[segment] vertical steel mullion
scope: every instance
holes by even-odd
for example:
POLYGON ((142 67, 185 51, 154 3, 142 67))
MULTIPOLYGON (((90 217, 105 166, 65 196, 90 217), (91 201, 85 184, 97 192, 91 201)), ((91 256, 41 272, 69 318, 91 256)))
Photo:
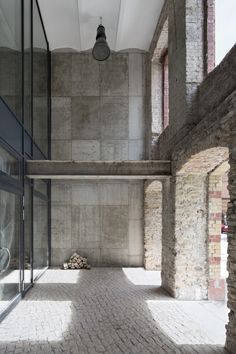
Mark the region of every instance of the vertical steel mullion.
POLYGON ((21 165, 20 172, 22 181, 23 193, 20 199, 20 216, 21 214, 20 221, 19 249, 20 261, 20 288, 21 294, 24 290, 24 216, 23 218, 24 212, 24 173, 25 175, 24 166, 24 2, 25 1, 21 0, 21 52, 22 50, 21 57, 21 105, 22 105, 21 109, 22 129, 21 127, 22 133, 22 137, 21 135, 22 143, 21 141, 22 147, 21 152, 23 157, 21 161, 21 165))
MULTIPOLYGON (((31 113, 30 111, 31 119, 31 134, 32 138, 31 143, 31 155, 33 159, 33 141, 34 137, 33 110, 33 0, 30 0, 30 73, 31 81, 30 79, 31 85, 31 113)), ((33 285, 34 258, 34 209, 33 196, 34 184, 32 180, 31 187, 31 282, 33 285)))

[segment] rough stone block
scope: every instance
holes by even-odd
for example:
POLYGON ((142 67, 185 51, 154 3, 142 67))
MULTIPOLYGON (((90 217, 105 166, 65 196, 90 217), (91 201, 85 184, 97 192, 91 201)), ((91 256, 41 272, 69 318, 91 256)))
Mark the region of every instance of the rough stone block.
POLYGON ((129 78, 128 69, 128 55, 120 53, 121 54, 112 54, 110 58, 105 62, 100 64, 101 76, 101 96, 128 96, 128 91, 129 91, 128 87, 129 83, 128 82, 129 78))
POLYGON ((100 139, 100 101, 98 97, 73 97, 72 100, 72 139, 83 139, 87 140, 94 139, 100 139))
POLYGON ((99 96, 99 63, 93 59, 91 53, 73 53, 72 56, 72 96, 99 96))
POLYGON ((68 97, 53 97, 52 100, 52 136, 51 134, 52 139, 71 139, 71 99, 68 97))
POLYGON ((128 139, 128 97, 103 97, 101 100, 101 135, 102 139, 128 139))
POLYGON ((98 161, 100 158, 100 142, 97 140, 73 140, 72 143, 72 160, 79 161, 98 161))
POLYGON ((124 206, 118 207, 108 206, 110 207, 102 207, 101 210, 101 247, 110 249, 115 248, 126 249, 128 246, 128 207, 124 206))

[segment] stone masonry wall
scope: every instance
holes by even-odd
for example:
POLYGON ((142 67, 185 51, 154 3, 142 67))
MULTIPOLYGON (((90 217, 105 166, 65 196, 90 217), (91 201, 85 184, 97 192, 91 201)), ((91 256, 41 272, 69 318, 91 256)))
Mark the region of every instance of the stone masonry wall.
POLYGON ((161 255, 162 251, 161 247, 162 239, 162 182, 158 181, 146 181, 144 185, 144 263, 145 269, 150 270, 161 270, 161 255))
MULTIPOLYGON (((144 140, 145 132, 145 66, 146 54, 138 51, 129 52, 113 53, 106 62, 100 63, 93 59, 91 53, 64 53, 58 52, 52 53, 52 159, 57 160, 144 160, 145 148, 144 140)), ((139 266, 143 266, 143 181, 137 181, 111 180, 83 181, 52 181, 52 264, 58 266, 76 250, 82 255, 87 257, 92 265, 139 266)))

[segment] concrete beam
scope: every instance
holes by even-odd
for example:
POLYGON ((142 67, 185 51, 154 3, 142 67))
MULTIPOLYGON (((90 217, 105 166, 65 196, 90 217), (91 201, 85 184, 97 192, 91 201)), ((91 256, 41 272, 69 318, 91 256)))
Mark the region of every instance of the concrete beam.
POLYGON ((90 161, 92 162, 71 161, 35 160, 28 160, 26 164, 26 173, 29 178, 36 179, 162 179, 171 176, 171 161, 166 161, 151 160, 149 161, 90 161))

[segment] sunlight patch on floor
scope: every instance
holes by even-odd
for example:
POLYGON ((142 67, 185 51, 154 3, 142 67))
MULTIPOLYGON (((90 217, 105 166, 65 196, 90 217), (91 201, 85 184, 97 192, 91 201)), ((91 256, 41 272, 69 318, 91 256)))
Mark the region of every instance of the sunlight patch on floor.
POLYGON ((72 312, 71 307, 71 301, 21 301, 18 305, 14 312, 9 314, 1 324, 0 342, 12 342, 25 340, 32 341, 57 341, 62 340, 65 333, 70 325, 72 312), (22 321, 20 314, 24 314, 24 321, 22 321), (19 314, 16 321, 16 310, 19 314), (15 321, 11 321, 13 317, 15 321))
POLYGON ((161 330, 173 340, 177 345, 204 345, 208 344, 224 346, 226 337, 225 332, 225 325, 227 322, 227 316, 228 310, 226 304, 223 302, 197 301, 177 301, 171 302, 146 300, 147 304, 153 318, 157 323, 161 330))
POLYGON ((42 284, 50 283, 54 283, 61 284, 65 283, 70 284, 74 284, 78 283, 80 275, 81 270, 68 270, 50 269, 48 270, 47 270, 43 276, 37 280, 37 283, 44 283, 42 284))
POLYGON ((139 285, 154 286, 160 287, 161 285, 161 276, 160 271, 148 271, 143 268, 139 267, 141 268, 121 268, 128 279, 130 281, 135 285, 139 285))

